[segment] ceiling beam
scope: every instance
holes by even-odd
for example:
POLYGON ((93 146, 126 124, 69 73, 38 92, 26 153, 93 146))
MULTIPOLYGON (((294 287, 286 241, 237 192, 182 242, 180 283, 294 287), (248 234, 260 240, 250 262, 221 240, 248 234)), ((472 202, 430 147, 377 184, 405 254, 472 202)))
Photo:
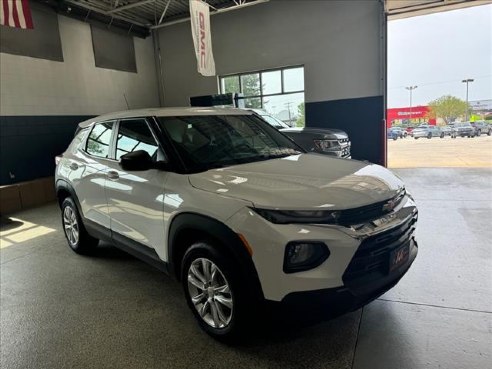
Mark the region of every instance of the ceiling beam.
POLYGON ((155 2, 155 0, 141 0, 126 5, 111 9, 112 10, 110 10, 106 12, 110 14, 114 13, 130 9, 136 7, 137 7, 153 2, 155 2))
POLYGON ((79 7, 83 8, 100 13, 104 15, 108 15, 121 20, 143 27, 148 27, 150 23, 146 20, 134 18, 130 16, 117 15, 111 14, 108 13, 107 9, 104 9, 94 6, 81 2, 74 0, 65 0, 66 3, 69 3, 79 7))
MULTIPOLYGON (((213 15, 222 13, 247 7, 267 2, 270 0, 256 0, 251 2, 243 3, 240 5, 234 5, 230 7, 218 9, 215 11, 211 11, 209 15, 213 15)), ((152 29, 156 29, 168 26, 179 23, 185 22, 190 20, 190 17, 185 17, 187 18, 178 19, 174 21, 166 22, 150 27, 152 29)))

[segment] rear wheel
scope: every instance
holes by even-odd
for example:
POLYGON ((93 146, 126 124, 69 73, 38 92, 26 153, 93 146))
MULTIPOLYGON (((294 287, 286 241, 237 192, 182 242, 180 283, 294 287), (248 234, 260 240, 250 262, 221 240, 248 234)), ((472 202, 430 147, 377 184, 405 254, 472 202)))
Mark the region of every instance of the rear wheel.
POLYGON ((89 254, 95 249, 99 241, 88 234, 81 220, 81 218, 76 205, 71 197, 68 197, 63 200, 61 207, 62 211, 62 224, 64 229, 64 233, 70 248, 78 254, 89 254))
POLYGON ((492 129, 489 129, 487 133, 488 136, 491 136, 492 134, 492 129))
POLYGON ((431 139, 432 137, 432 133, 429 133, 427 136, 428 139, 431 139))
POLYGON ((218 340, 227 341, 236 341, 246 333, 249 333, 254 314, 258 306, 258 302, 248 287, 247 276, 241 276, 232 258, 222 254, 208 241, 200 241, 191 245, 184 255, 182 265, 182 282, 185 295, 188 304, 200 326, 207 333, 218 340))

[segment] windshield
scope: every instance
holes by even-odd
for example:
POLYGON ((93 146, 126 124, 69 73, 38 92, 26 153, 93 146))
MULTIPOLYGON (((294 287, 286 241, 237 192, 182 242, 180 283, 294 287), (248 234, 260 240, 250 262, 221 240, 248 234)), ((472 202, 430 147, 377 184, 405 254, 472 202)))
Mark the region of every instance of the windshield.
POLYGON ((254 115, 207 115, 200 116, 160 117, 159 119, 162 129, 168 133, 172 143, 188 170, 199 171, 239 164, 284 157, 301 153, 301 149, 289 139, 258 117, 254 115))

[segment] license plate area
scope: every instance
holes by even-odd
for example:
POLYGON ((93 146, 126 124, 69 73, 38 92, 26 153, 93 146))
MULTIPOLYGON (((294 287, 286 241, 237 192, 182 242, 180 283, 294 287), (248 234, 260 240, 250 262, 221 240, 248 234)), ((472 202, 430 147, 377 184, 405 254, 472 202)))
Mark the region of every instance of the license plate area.
POLYGON ((406 244, 394 250, 390 253, 389 262, 389 272, 391 272, 403 265, 407 262, 409 258, 410 244, 408 241, 406 244))

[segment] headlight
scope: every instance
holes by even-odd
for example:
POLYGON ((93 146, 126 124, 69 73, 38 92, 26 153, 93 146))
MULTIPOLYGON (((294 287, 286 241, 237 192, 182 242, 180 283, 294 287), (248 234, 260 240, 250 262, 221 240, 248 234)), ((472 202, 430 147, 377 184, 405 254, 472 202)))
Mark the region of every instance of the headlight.
POLYGON ((296 211, 274 210, 252 208, 254 211, 265 219, 273 223, 278 224, 303 223, 335 224, 340 216, 340 211, 326 211, 322 210, 308 211, 296 211))
POLYGON ((326 140, 313 140, 314 142, 315 147, 320 150, 328 150, 333 149, 340 148, 340 145, 338 140, 328 140, 324 139, 326 140))
POLYGON ((327 247, 323 242, 309 241, 296 241, 288 243, 285 250, 284 262, 283 269, 285 273, 293 273, 312 269, 320 265, 329 257, 330 253, 327 247))

